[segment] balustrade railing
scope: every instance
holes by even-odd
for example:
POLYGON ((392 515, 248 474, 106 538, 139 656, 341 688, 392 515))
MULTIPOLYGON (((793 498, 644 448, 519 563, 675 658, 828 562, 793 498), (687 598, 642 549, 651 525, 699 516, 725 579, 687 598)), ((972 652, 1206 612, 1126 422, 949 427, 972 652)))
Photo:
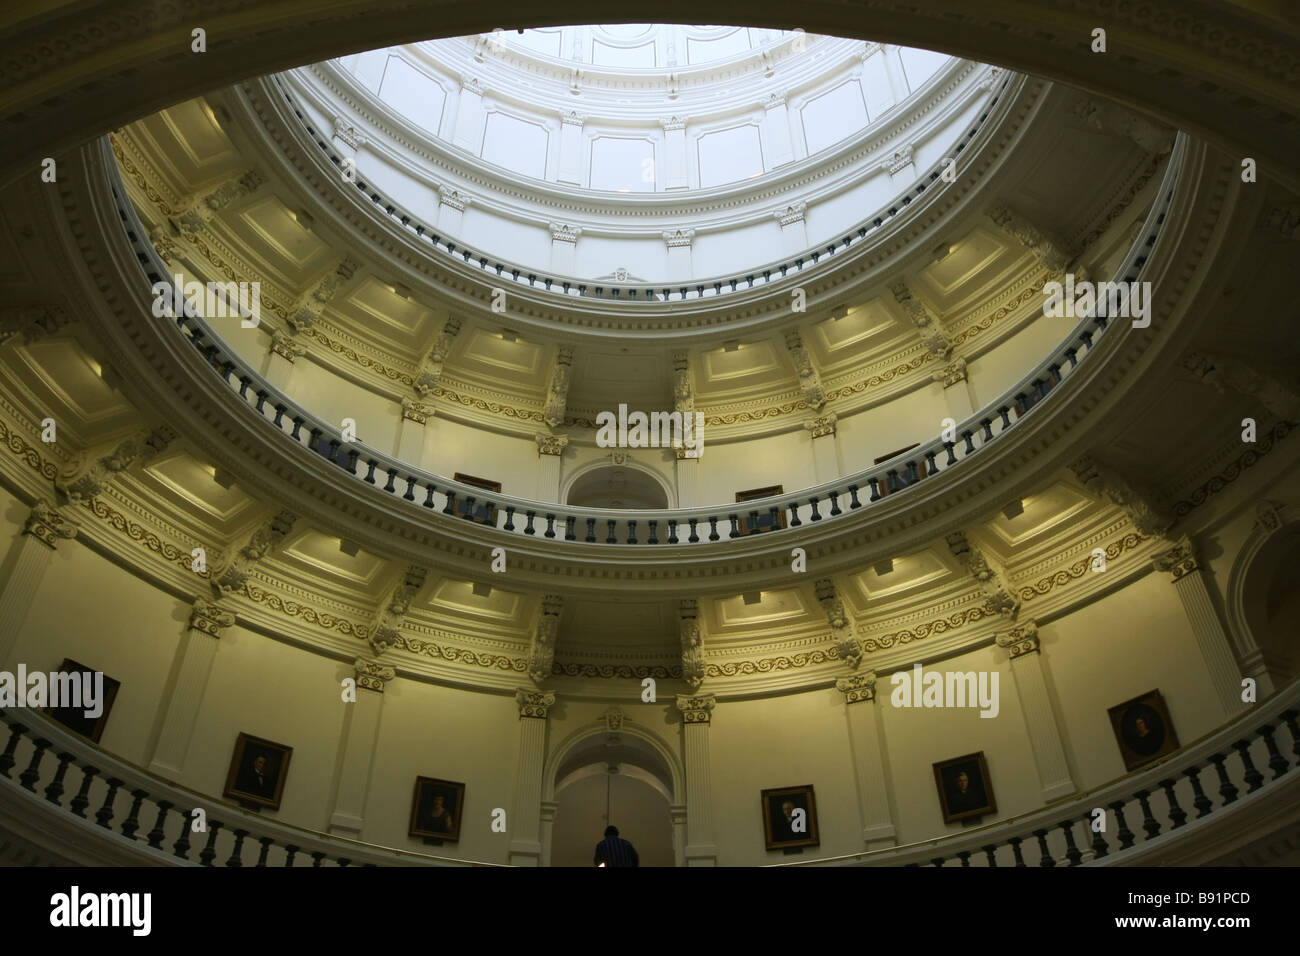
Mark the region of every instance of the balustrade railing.
MULTIPOLYGON (((252 413, 294 442, 335 465, 340 472, 426 512, 453 520, 489 515, 488 523, 504 533, 596 545, 642 546, 699 544, 783 531, 842 516, 932 479, 984 450, 1032 414, 1064 380, 1075 373, 1113 323, 1102 300, 1094 314, 1081 318, 1068 337, 1022 380, 970 418, 956 425, 950 440, 939 434, 901 455, 853 475, 797 492, 730 505, 653 510, 587 508, 518 498, 463 484, 415 467, 357 441, 345 441, 341 429, 307 411, 269 383, 229 346, 187 299, 183 315, 174 316, 169 303, 164 307, 178 330, 252 413)), ((1140 282, 1160 238, 1180 177, 1187 140, 1179 133, 1157 195, 1138 236, 1111 281, 1140 282)), ((149 285, 171 282, 168 267, 151 243, 123 183, 107 137, 101 144, 118 214, 149 285)), ((229 302, 229 315, 236 315, 237 303, 229 302)))

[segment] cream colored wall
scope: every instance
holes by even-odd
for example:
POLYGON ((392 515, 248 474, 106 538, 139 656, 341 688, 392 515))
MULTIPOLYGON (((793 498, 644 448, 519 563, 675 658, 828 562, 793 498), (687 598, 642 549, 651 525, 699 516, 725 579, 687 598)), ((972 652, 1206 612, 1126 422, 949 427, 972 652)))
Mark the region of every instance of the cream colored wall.
POLYGON ((300 358, 295 364, 292 378, 287 392, 292 399, 315 416, 341 428, 345 417, 355 421, 357 441, 389 455, 395 451, 401 408, 397 402, 357 386, 306 358, 300 358))
POLYGON ((672 867, 675 863, 669 807, 662 795, 647 783, 621 773, 609 774, 601 773, 575 781, 556 794, 557 809, 552 842, 551 865, 592 867, 594 845, 602 839, 605 826, 607 798, 612 822, 637 850, 641 866, 672 867))
POLYGON ((876 406, 838 420, 836 437, 845 474, 850 474, 871 467, 874 459, 912 444, 923 443, 939 435, 943 427, 942 420, 950 414, 941 388, 936 385, 914 391, 884 405, 876 406))
POLYGON ((534 440, 499 434, 434 416, 427 421, 425 428, 424 469, 449 478, 456 472, 501 482, 503 494, 534 499, 538 494, 538 449, 534 440))
POLYGON ((787 493, 817 484, 811 440, 807 431, 802 428, 751 442, 739 442, 710 445, 707 439, 699 467, 700 503, 705 504, 731 504, 735 502, 735 492, 780 484, 787 493))

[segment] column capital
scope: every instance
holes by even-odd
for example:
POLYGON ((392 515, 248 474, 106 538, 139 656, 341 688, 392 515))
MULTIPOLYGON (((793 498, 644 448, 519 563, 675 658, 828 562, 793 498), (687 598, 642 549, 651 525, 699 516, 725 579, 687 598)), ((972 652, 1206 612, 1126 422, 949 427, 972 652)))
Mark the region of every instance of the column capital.
POLYGON ((553 221, 549 223, 550 233, 553 241, 557 241, 571 243, 576 243, 582 232, 582 227, 553 221))
POLYGON ((667 117, 661 117, 659 120, 661 126, 666 131, 684 130, 686 123, 682 117, 675 115, 667 117))
POLYGON ((554 692, 520 688, 516 690, 515 697, 520 718, 528 718, 547 719, 549 707, 555 704, 556 697, 554 692))
POLYGON ((837 417, 835 413, 829 412, 823 415, 804 421, 802 426, 810 432, 813 439, 835 435, 837 417))
POLYGON ((798 201, 787 205, 772 212, 772 217, 777 220, 782 228, 805 220, 806 202, 798 201))
POLYGON ((1281 529, 1286 520, 1282 512, 1285 506, 1282 502, 1269 499, 1264 499, 1256 505, 1256 529, 1266 535, 1270 535, 1281 529))
POLYGON ((534 438, 537 445, 539 456, 562 456, 569 442, 568 436, 558 436, 541 433, 535 433, 534 438))
POLYGON ((222 630, 235 624, 236 618, 232 612, 216 603, 204 599, 200 597, 193 601, 187 629, 204 633, 214 638, 219 638, 222 630))
POLYGON ((394 667, 381 665, 376 661, 358 657, 354 661, 354 670, 357 686, 366 689, 382 694, 388 681, 392 680, 397 675, 394 667))
POLYGON ((367 144, 367 139, 358 132, 354 124, 349 120, 341 116, 335 116, 333 120, 334 134, 344 143, 352 148, 357 149, 367 144))
POLYGON ((932 373, 932 380, 946 388, 953 386, 967 377, 967 367, 966 360, 959 356, 932 373))
POLYGON ((679 229, 663 231, 661 234, 668 248, 687 247, 691 247, 695 231, 693 228, 679 228, 679 229))
POLYGON ((1040 652, 1040 643, 1036 621, 1028 620, 1009 630, 996 635, 996 642, 999 646, 1007 649, 1012 660, 1027 654, 1040 652))
POLYGON ((877 169, 883 169, 894 175, 913 162, 913 146, 909 143, 895 149, 887 159, 878 164, 877 169))
POLYGON ((307 349, 303 346, 298 345, 292 334, 281 330, 277 330, 272 333, 271 346, 271 351, 280 356, 290 363, 294 363, 297 357, 304 355, 307 349))
POLYGON ((439 185, 438 190, 439 200, 442 205, 446 205, 458 211, 463 211, 467 205, 471 203, 471 197, 454 188, 443 185, 439 185))
POLYGON ((426 424, 428 418, 435 414, 435 408, 432 404, 404 397, 401 401, 402 413, 402 418, 422 425, 426 424))
POLYGON ((1172 574, 1172 580, 1176 582, 1186 575, 1199 570, 1199 566, 1192 543, 1185 535, 1171 548, 1155 557, 1152 562, 1155 570, 1172 574))
POLYGON ((52 505, 47 499, 42 498, 35 501, 27 518, 24 523, 23 533, 31 535, 52 549, 56 548, 58 539, 75 539, 78 529, 78 523, 66 516, 52 505))
POLYGON ((873 702, 875 698, 875 687, 877 676, 872 670, 845 677, 838 678, 835 685, 837 690, 844 695, 846 705, 859 702, 873 702))
POLYGON ((573 125, 581 127, 585 123, 586 115, 578 110, 571 109, 561 112, 561 121, 563 125, 573 125))
POLYGON ((678 694, 675 700, 675 704, 686 724, 711 724, 711 715, 716 705, 716 696, 711 694, 699 695, 678 694))

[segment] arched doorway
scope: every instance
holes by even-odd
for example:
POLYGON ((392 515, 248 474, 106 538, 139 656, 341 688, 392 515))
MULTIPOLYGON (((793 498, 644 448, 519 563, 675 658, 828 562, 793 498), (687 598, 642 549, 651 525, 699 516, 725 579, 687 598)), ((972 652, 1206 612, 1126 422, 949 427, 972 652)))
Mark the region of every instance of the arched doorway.
POLYGON ((1281 687, 1300 675, 1300 523, 1290 523, 1268 536, 1258 549, 1247 567, 1241 585, 1241 603, 1245 624, 1258 647, 1262 663, 1276 688, 1281 687))
POLYGON ((543 808, 544 866, 593 866, 593 852, 607 825, 612 824, 637 848, 642 866, 679 866, 684 848, 685 807, 681 805, 682 775, 675 756, 649 732, 620 719, 613 727, 609 723, 583 728, 562 743, 548 763, 544 779, 543 808))

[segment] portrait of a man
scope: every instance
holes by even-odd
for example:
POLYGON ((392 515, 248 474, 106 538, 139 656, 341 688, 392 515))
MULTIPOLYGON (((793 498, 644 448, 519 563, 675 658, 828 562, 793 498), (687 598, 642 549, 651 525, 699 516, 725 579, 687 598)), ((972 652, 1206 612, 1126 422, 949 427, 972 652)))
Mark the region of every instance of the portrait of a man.
POLYGON ((766 849, 770 850, 819 845, 814 795, 812 785, 798 787, 763 790, 762 795, 766 849))
POLYGON ((941 807, 945 824, 978 818, 996 812, 996 805, 992 793, 986 761, 982 751, 934 764, 934 769, 941 807))
POLYGON ((279 809, 292 748, 264 739, 241 733, 237 738, 223 796, 235 799, 248 806, 279 809))
POLYGON ((46 713, 62 725, 86 737, 93 743, 98 743, 103 735, 113 704, 121 685, 116 679, 103 674, 101 698, 93 703, 84 697, 85 688, 93 685, 94 670, 69 658, 63 661, 59 669, 60 673, 79 675, 77 679, 84 695, 71 706, 46 707, 46 713), (85 679, 88 674, 92 680, 85 679), (93 715, 87 716, 89 710, 93 715))
POLYGON ((1177 750, 1179 743, 1162 696, 1157 689, 1115 706, 1108 711, 1126 769, 1131 771, 1177 750))
POLYGON ((409 834, 413 837, 443 841, 456 842, 459 838, 465 784, 430 778, 418 777, 416 782, 409 834))

